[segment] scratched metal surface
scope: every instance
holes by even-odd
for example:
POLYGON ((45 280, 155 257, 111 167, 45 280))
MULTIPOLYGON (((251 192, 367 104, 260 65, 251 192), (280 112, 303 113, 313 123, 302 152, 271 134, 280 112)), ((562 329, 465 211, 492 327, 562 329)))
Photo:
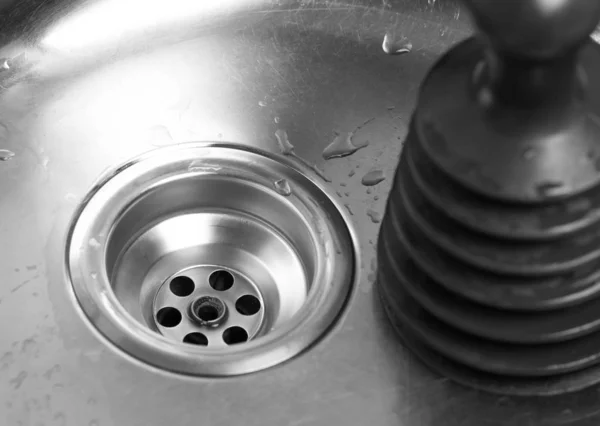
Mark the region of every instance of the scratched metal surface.
POLYGON ((8 161, 0 161, 0 377, 0 425, 74 425, 79 426, 193 424, 266 426, 339 424, 454 426, 562 424, 572 420, 584 424, 576 406, 548 416, 542 402, 498 398, 462 388, 428 371, 401 346, 383 317, 373 289, 377 212, 381 214, 391 182, 389 178, 369 191, 359 183, 363 175, 375 167, 392 176, 421 80, 434 60, 453 43, 469 35, 469 25, 460 6, 452 1, 300 1, 231 0, 224 2, 104 0, 94 1, 1 1, 0 57, 13 59, 0 69, 0 148, 8 161), (285 130, 299 155, 322 168, 348 209, 360 237, 362 253, 360 281, 344 319, 326 339, 303 355, 279 367, 240 378, 217 380, 188 379, 164 374, 130 360, 106 346, 81 319, 67 293, 60 260, 66 222, 86 190, 104 169, 155 146, 190 140, 225 140, 253 145, 277 152, 276 130, 285 130), (338 133, 353 132, 354 143, 370 143, 352 156, 325 161, 320 154, 338 133), (412 52, 397 56, 386 55, 381 48, 385 32, 399 44, 412 43, 412 52))

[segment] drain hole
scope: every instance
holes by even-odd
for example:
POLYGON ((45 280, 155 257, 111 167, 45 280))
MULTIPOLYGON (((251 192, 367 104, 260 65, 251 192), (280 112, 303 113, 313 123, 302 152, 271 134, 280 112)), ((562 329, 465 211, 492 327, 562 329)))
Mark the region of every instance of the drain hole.
POLYGON ((203 346, 207 346, 208 344, 208 339, 204 334, 197 332, 187 334, 184 338, 183 341, 185 343, 203 346))
POLYGON ((198 322, 202 325, 217 325, 226 318, 226 305, 218 298, 210 296, 205 296, 197 299, 192 303, 191 308, 192 319, 198 322))
POLYGON ((209 279, 209 283, 212 288, 218 291, 225 291, 231 288, 234 282, 234 278, 232 274, 226 271, 222 270, 217 270, 210 275, 209 279))
POLYGON ((233 326, 225 330, 222 335, 223 339, 226 344, 231 345, 246 342, 248 339, 248 334, 245 329, 237 326, 233 326))
POLYGON ((212 321, 218 318, 219 316, 219 311, 215 306, 209 305, 202 305, 204 306, 200 306, 197 310, 197 314, 199 318, 205 321, 212 321))
POLYGON ((250 295, 244 295, 237 300, 235 305, 236 309, 239 313, 243 315, 250 316, 255 314, 259 311, 261 307, 261 303, 257 297, 250 295))
POLYGON ((159 310, 156 316, 157 322, 164 327, 170 328, 176 326, 180 323, 182 319, 182 315, 177 309, 170 307, 166 307, 159 310))
POLYGON ((192 279, 188 277, 184 276, 178 276, 173 279, 170 283, 170 288, 171 292, 177 296, 181 297, 185 297, 190 295, 195 289, 195 285, 192 279))

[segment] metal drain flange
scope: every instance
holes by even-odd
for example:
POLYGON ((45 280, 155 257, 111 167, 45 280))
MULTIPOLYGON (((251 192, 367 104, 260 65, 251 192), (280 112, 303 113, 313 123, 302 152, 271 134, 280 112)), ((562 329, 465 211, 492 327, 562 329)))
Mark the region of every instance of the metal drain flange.
POLYGON ((184 374, 212 376, 245 374, 272 366, 298 355, 325 334, 344 311, 356 276, 357 243, 343 213, 325 188, 306 171, 278 156, 235 144, 209 143, 187 143, 156 150, 135 159, 103 176, 89 193, 73 219, 66 249, 66 259, 75 296, 86 317, 107 339, 126 353, 153 366, 184 374), (283 194, 275 183, 283 180, 290 189, 283 194))

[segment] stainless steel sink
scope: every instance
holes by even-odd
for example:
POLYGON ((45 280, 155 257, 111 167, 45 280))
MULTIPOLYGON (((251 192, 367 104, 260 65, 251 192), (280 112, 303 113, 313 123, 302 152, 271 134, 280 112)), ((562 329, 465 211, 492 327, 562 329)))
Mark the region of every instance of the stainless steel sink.
MULTIPOLYGON (((501 398, 461 387, 429 371, 403 348, 386 318, 373 287, 377 233, 390 185, 421 79, 436 58, 452 44, 470 35, 467 18, 457 2, 440 0, 279 1, 103 0, 89 1, 27 0, 1 2, 0 37, 0 202, 0 317, 3 321, 0 342, 0 423, 7 425, 152 426, 167 424, 321 425, 325 424, 433 426, 597 424, 597 393, 575 400, 501 398), (109 267, 88 271, 80 287, 64 252, 71 235, 71 219, 85 215, 99 177, 127 171, 128 161, 156 148, 178 151, 180 143, 191 141, 233 143, 263 152, 301 173, 292 178, 308 191, 315 212, 327 212, 321 222, 340 224, 324 228, 334 258, 336 237, 344 260, 356 255, 356 268, 339 268, 311 287, 318 265, 330 265, 318 250, 302 241, 317 230, 301 219, 290 198, 242 180, 222 180, 209 170, 190 170, 214 182, 184 190, 208 192, 219 204, 228 202, 231 189, 241 196, 261 194, 273 202, 261 221, 251 219, 254 240, 267 239, 274 259, 288 256, 296 266, 276 274, 289 278, 290 288, 282 288, 243 269, 249 263, 226 260, 234 251, 217 256, 166 266, 148 288, 156 292, 155 303, 141 304, 145 266, 129 271, 127 265, 147 265, 127 260, 128 250, 161 248, 172 239, 150 238, 167 226, 207 229, 221 220, 233 231, 240 216, 207 213, 169 216, 168 209, 182 204, 168 200, 169 191, 137 197, 128 205, 141 207, 128 217, 102 223, 92 214, 88 224, 129 223, 120 234, 83 234, 84 252, 109 267), (299 343, 290 331, 289 346, 279 349, 277 360, 221 371, 249 374, 208 378, 198 362, 209 350, 242 353, 278 331, 292 330, 292 319, 321 305, 305 310, 313 289, 325 289, 323 296, 335 291, 351 296, 319 299, 334 304, 316 331, 299 343), (141 355, 128 339, 143 327, 165 346, 197 356, 192 363, 162 363, 141 355), (258 311, 244 319, 235 306, 240 295, 212 288, 211 275, 220 271, 212 280, 217 289, 241 283, 244 294, 254 297, 247 312, 258 311), (324 160, 322 151, 335 140, 363 147, 349 156, 324 160), (178 321, 161 308, 177 308, 188 328, 167 327, 178 321), (276 218, 297 221, 297 238, 285 226, 272 226, 276 218), (361 179, 368 174, 386 178, 373 186, 364 186, 361 179), (167 209, 156 223, 149 219, 155 208, 167 209), (244 328, 248 337, 236 330, 223 337, 228 326, 244 328), (238 322, 218 328, 235 315, 238 322), (143 209, 143 202, 157 204, 151 209, 143 209), (92 255, 99 248, 107 257, 92 255), (126 327, 116 334, 114 324, 126 327), (127 322, 109 322, 122 316, 127 322)), ((197 239, 177 233, 192 246, 197 246, 197 239)), ((262 273, 281 283, 268 266, 262 273)), ((134 188, 116 201, 139 195, 134 188)), ((257 163, 255 173, 269 171, 257 163)))

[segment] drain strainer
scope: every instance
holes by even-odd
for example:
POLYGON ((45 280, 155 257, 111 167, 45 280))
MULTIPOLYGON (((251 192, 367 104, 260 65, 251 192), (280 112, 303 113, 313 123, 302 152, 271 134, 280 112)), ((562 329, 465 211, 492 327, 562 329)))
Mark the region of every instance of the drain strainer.
POLYGON ((66 255, 73 291, 86 317, 107 339, 126 353, 157 367, 186 374, 215 376, 242 374, 273 366, 300 353, 326 333, 344 309, 356 275, 356 243, 338 206, 321 186, 305 172, 283 158, 240 145, 191 143, 165 148, 143 155, 107 174, 95 185, 74 217, 69 234, 66 255), (280 191, 281 181, 290 191, 280 191))
POLYGON ((215 347, 245 342, 255 337, 261 329, 264 317, 263 298, 257 286, 237 271, 227 270, 217 266, 196 266, 180 272, 168 280, 159 288, 154 302, 153 311, 156 325, 161 334, 186 343, 215 347))

